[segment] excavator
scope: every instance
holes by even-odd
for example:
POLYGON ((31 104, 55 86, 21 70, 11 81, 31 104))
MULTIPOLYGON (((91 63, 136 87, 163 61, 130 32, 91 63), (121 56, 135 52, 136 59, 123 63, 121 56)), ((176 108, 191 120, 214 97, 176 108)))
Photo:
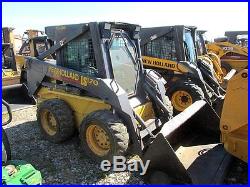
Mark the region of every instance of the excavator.
POLYGON ((167 95, 170 99, 173 105, 175 114, 177 114, 183 111, 194 102, 201 99, 205 99, 213 108, 220 117, 221 108, 226 91, 220 84, 220 79, 221 79, 215 71, 213 64, 210 59, 205 60, 202 58, 198 58, 196 48, 196 27, 180 25, 176 26, 169 26, 146 28, 142 28, 141 34, 141 46, 143 62, 145 68, 150 68, 155 70, 165 78, 167 82, 165 86, 167 95))
POLYGON ((80 147, 87 156, 96 161, 109 160, 112 164, 112 158, 117 155, 136 154, 145 162, 150 161, 149 166, 144 178, 149 183, 158 183, 161 178, 163 183, 202 184, 213 184, 220 183, 224 172, 230 162, 230 157, 219 142, 219 134, 214 132, 219 132, 219 117, 203 98, 196 101, 179 114, 173 117, 173 108, 166 94, 165 86, 166 80, 156 71, 143 68, 140 46, 140 35, 141 29, 139 25, 115 22, 91 22, 78 24, 53 26, 45 27, 46 36, 53 42, 53 46, 36 57, 26 57, 27 77, 27 85, 30 96, 35 96, 37 103, 37 120, 41 133, 45 139, 51 142, 58 143, 68 140, 77 130, 80 140, 80 147), (196 121, 204 113, 209 116, 209 120, 202 120, 196 121), (46 58, 55 54, 55 59, 46 58))
POLYGON ((207 43, 206 46, 208 51, 214 53, 220 57, 222 70, 225 76, 231 69, 235 69, 238 72, 244 69, 248 66, 248 48, 246 47, 241 46, 237 44, 232 43, 229 41, 236 41, 231 39, 230 40, 226 37, 227 38, 219 38, 215 39, 213 43, 207 43))

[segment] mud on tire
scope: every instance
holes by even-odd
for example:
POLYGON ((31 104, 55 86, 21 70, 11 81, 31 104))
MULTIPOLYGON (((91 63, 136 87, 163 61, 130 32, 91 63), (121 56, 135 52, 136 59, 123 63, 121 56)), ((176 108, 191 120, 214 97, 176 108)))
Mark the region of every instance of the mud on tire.
POLYGON ((40 129, 42 134, 45 138, 51 142, 55 143, 59 143, 64 141, 68 139, 74 134, 75 130, 73 112, 66 102, 62 100, 58 99, 51 99, 41 103, 38 107, 37 112, 37 118, 40 129), (56 126, 53 132, 54 133, 48 133, 48 130, 45 130, 44 126, 46 126, 45 122, 46 118, 46 116, 42 116, 47 112, 49 112, 54 117, 56 126))

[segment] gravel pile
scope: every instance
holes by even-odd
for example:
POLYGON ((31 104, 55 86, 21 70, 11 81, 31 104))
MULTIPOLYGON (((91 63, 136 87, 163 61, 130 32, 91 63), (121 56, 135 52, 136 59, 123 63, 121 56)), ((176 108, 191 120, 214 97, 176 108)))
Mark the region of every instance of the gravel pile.
POLYGON ((36 120, 36 107, 24 109, 13 113, 13 121, 8 125, 3 127, 5 130, 9 139, 12 153, 12 159, 19 159, 24 160, 30 163, 42 173, 43 180, 43 184, 143 184, 142 178, 140 177, 138 173, 122 172, 105 172, 101 171, 100 166, 85 156, 83 152, 79 148, 79 140, 77 136, 73 137, 72 139, 61 144, 53 144, 43 139, 40 133, 36 120))
MULTIPOLYGON (((8 136, 11 145, 12 155, 12 159, 18 159, 25 160, 35 166, 42 174, 43 180, 43 184, 143 184, 143 180, 138 173, 122 172, 105 172, 101 171, 100 166, 85 156, 83 152, 80 149, 78 136, 73 137, 72 139, 61 144, 53 144, 43 139, 40 133, 36 120, 36 108, 34 107, 14 112, 12 122, 8 125, 4 127, 8 136)), ((248 168, 246 164, 239 160, 235 159, 225 180, 225 184, 247 184, 248 178, 248 168)))

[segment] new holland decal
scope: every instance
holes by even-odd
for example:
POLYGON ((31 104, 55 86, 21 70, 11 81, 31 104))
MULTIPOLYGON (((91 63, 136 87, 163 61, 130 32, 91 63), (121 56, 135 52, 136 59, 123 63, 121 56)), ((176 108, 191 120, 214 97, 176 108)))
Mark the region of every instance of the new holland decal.
POLYGON ((153 68, 155 67, 156 68, 162 68, 170 70, 175 70, 175 71, 177 70, 176 63, 176 62, 164 59, 155 58, 146 56, 143 56, 142 58, 144 66, 149 66, 153 68))
POLYGON ((51 66, 48 67, 48 71, 53 77, 57 77, 63 79, 61 80, 66 80, 79 84, 83 86, 90 86, 88 85, 98 86, 98 81, 94 79, 84 76, 81 75, 72 71, 68 70, 66 70, 59 68, 51 66))

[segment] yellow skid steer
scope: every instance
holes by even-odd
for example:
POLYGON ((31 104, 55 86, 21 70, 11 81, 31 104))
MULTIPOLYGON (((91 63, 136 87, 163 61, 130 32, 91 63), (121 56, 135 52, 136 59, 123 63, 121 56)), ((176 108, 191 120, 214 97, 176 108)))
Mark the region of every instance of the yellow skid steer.
POLYGON ((81 148, 86 155, 98 162, 105 160, 112 162, 114 156, 123 155, 129 153, 139 155, 143 161, 150 160, 149 169, 145 176, 147 182, 154 183, 156 172, 163 172, 168 179, 167 183, 200 183, 204 184, 217 183, 214 178, 219 179, 218 167, 223 174, 228 163, 227 154, 219 144, 219 134, 209 130, 219 131, 219 119, 212 108, 206 107, 207 103, 203 100, 197 101, 173 119, 173 108, 168 98, 165 94, 165 80, 156 72, 152 70, 145 70, 142 65, 139 33, 142 27, 132 24, 108 22, 91 22, 89 23, 46 27, 45 32, 54 45, 37 57, 27 57, 27 82, 29 93, 37 99, 37 118, 39 127, 44 138, 51 142, 58 143, 70 139, 76 130, 79 134, 81 148), (207 163, 211 162, 216 158, 214 165, 211 169, 211 177, 205 178, 199 175, 208 170, 207 163), (179 154, 184 158, 186 149, 193 153, 192 160, 183 160, 179 154), (206 113, 210 120, 200 120, 200 113, 206 113), (206 162, 199 162, 204 156, 211 153, 213 157, 205 159, 206 162), (189 169, 194 163, 198 164, 191 173, 189 169), (45 59, 52 54, 56 54, 54 59, 45 59))

